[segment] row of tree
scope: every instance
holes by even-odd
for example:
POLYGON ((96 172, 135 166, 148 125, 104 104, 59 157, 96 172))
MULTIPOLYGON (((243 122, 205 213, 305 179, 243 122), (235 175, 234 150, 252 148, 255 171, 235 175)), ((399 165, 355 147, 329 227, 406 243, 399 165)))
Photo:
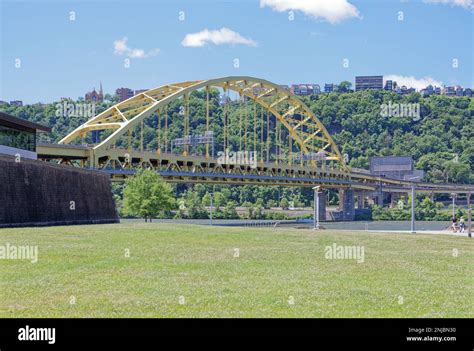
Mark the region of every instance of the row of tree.
MULTIPOLYGON (((213 219, 237 219, 242 217, 252 219, 287 219, 287 215, 263 211, 270 205, 277 205, 277 202, 269 201, 266 205, 261 197, 254 202, 245 201, 242 206, 247 208, 247 214, 239 215, 236 210, 238 203, 231 199, 232 193, 227 188, 211 193, 203 185, 197 185, 193 188, 188 188, 175 198, 175 189, 167 183, 155 172, 151 170, 142 170, 134 176, 129 178, 124 185, 114 185, 114 191, 115 199, 120 215, 124 217, 138 217, 150 221, 154 218, 173 218, 204 219, 209 218, 211 205, 213 209, 213 219)), ((280 202, 281 209, 287 209, 293 202, 284 197, 280 202)))
MULTIPOLYGON (((129 178, 116 194, 116 202, 122 217, 136 217, 151 221, 154 218, 206 219, 210 217, 210 206, 212 206, 213 219, 236 219, 240 218, 253 219, 288 219, 292 217, 280 212, 271 211, 271 207, 276 207, 276 202, 270 201, 266 204, 263 198, 259 198, 253 203, 245 200, 241 206, 247 209, 246 213, 237 213, 237 202, 231 199, 232 194, 227 191, 215 191, 212 196, 207 188, 201 185, 190 187, 181 193, 179 197, 175 197, 176 189, 166 182, 155 172, 151 170, 142 170, 133 177, 129 178)), ((416 220, 432 220, 449 221, 452 216, 452 211, 444 209, 444 205, 440 202, 435 202, 427 197, 416 197, 416 220)), ((411 212, 408 204, 412 202, 408 196, 407 200, 401 198, 395 208, 390 208, 373 205, 371 214, 363 218, 367 220, 410 220, 411 212)), ((280 209, 287 209, 295 203, 283 197, 280 202, 280 209)), ((457 217, 467 216, 466 210, 458 208, 456 213, 457 217)))

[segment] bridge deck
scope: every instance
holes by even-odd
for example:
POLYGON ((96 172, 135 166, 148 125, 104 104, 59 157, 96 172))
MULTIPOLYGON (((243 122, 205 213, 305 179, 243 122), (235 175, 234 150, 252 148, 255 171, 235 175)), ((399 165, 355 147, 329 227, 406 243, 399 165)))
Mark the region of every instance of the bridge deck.
MULTIPOLYGON (((155 152, 112 148, 107 151, 108 163, 97 169, 109 173, 113 181, 122 181, 135 173, 137 167, 150 166, 162 175, 167 181, 179 183, 198 183, 248 185, 274 185, 311 187, 318 185, 324 188, 351 188, 359 190, 395 192, 407 193, 411 190, 412 182, 404 180, 389 178, 371 174, 367 171, 361 170, 347 172, 335 169, 319 168, 284 162, 258 162, 255 168, 245 165, 222 165, 215 159, 197 155, 184 155, 168 153, 159 154, 155 152), (125 160, 126 156, 132 161, 128 164, 125 160), (116 161, 111 164, 110 160, 116 161)), ((80 160, 82 165, 93 156, 93 150, 91 146, 85 146, 39 143, 37 149, 39 159, 47 160, 58 159, 63 161, 80 160)), ((415 182, 416 191, 430 193, 463 193, 474 192, 474 185, 437 183, 415 182)))
POLYGON ((91 148, 86 146, 59 144, 41 143, 37 143, 37 150, 38 158, 47 160, 48 159, 58 159, 81 160, 86 160, 90 157, 91 153, 91 148))

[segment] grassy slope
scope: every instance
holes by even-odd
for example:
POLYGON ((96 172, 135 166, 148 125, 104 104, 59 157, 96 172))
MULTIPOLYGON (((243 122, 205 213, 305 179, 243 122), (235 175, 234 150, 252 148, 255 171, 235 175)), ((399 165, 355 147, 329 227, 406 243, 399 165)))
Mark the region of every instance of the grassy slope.
POLYGON ((35 265, 27 261, 0 260, 0 317, 474 317, 473 271, 474 253, 472 239, 444 235, 348 233, 329 231, 315 233, 311 230, 230 228, 183 225, 144 224, 131 224, 9 229, 0 229, 0 245, 39 245, 39 261, 35 265), (324 258, 324 247, 335 243, 342 245, 365 245, 365 262, 359 264, 354 260, 329 260, 324 258), (70 295, 78 298, 75 306, 69 303, 70 295), (233 257, 235 247, 240 250, 240 258, 233 257), (185 305, 178 304, 179 296, 185 296, 185 305), (296 302, 292 305, 287 303, 290 295, 296 302), (459 251, 458 257, 453 257, 453 248, 459 251), (127 247, 131 254, 128 259, 124 253, 127 247), (403 296, 404 304, 399 304, 399 296, 403 296))

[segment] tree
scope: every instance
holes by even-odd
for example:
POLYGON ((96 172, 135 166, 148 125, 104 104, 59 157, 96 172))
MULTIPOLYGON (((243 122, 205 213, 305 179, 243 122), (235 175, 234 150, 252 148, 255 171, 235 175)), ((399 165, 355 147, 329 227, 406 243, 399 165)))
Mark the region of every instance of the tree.
POLYGON ((338 87, 338 91, 344 93, 344 92, 348 92, 351 89, 352 85, 353 84, 348 81, 342 81, 339 85, 338 87))
POLYGON ((229 200, 230 199, 232 194, 231 195, 231 191, 227 188, 223 188, 221 191, 222 195, 223 195, 225 200, 229 200))
POLYGON ((253 207, 253 205, 250 201, 246 201, 244 202, 243 202, 241 206, 244 207, 249 208, 249 209, 253 207))
POLYGON ((423 219, 434 219, 437 213, 437 209, 436 204, 432 201, 431 201, 429 197, 425 197, 424 199, 417 204, 417 208, 422 214, 423 219))
POLYGON ((214 195, 214 205, 216 208, 217 209, 224 204, 226 199, 225 199, 224 195, 220 192, 215 192, 214 195))
POLYGON ((256 199, 255 203, 256 207, 263 208, 264 206, 264 199, 262 198, 256 198, 256 199))
POLYGON ((446 161, 444 164, 444 173, 446 182, 463 183, 468 183, 470 179, 470 168, 468 165, 453 161, 446 161))
POLYGON ((162 180, 158 174, 150 170, 140 170, 137 174, 126 181, 126 186, 124 190, 124 212, 131 215, 136 216, 143 217, 146 222, 148 218, 152 221, 152 217, 159 215, 160 213, 169 211, 175 206, 175 200, 172 194, 172 189, 170 185, 162 180))
POLYGON ((211 194, 208 192, 206 192, 204 196, 202 198, 202 204, 205 206, 210 206, 211 202, 211 194))
POLYGON ((233 201, 228 201, 224 209, 224 218, 228 219, 232 219, 239 218, 239 217, 236 210, 236 203, 233 201))
POLYGON ((269 199, 267 202, 267 208, 277 207, 278 205, 277 201, 276 201, 273 199, 269 199))
POLYGON ((287 210, 289 206, 289 202, 286 198, 282 198, 280 202, 280 206, 283 210, 287 210))
POLYGON ((194 219, 201 219, 208 218, 207 211, 203 206, 202 201, 197 191, 187 190, 184 196, 184 199, 187 212, 187 217, 194 219))

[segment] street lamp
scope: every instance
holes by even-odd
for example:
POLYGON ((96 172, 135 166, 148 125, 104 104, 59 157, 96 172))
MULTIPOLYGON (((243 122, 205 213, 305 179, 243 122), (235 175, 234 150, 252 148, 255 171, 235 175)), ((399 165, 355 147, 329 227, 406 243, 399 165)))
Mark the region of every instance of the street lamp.
POLYGON ((319 230, 319 192, 320 186, 315 186, 314 188, 313 186, 314 194, 314 215, 313 226, 313 230, 319 230))
POLYGON ((413 182, 411 184, 411 233, 416 233, 415 230, 415 186, 413 182))
POLYGON ((455 193, 451 193, 452 199, 452 208, 453 206, 452 213, 452 218, 455 218, 456 217, 455 212, 455 201, 456 195, 455 193))
POLYGON ((468 237, 471 237, 472 235, 472 211, 470 202, 471 196, 471 192, 469 192, 465 195, 467 195, 468 215, 468 237))
POLYGON ((213 224, 213 200, 215 188, 214 184, 213 187, 212 194, 210 196, 210 226, 214 225, 213 224))
POLYGON ((413 181, 418 178, 420 178, 420 176, 415 176, 417 177, 413 177, 406 179, 408 180, 412 180, 411 187, 411 233, 416 233, 415 230, 415 184, 413 181))

